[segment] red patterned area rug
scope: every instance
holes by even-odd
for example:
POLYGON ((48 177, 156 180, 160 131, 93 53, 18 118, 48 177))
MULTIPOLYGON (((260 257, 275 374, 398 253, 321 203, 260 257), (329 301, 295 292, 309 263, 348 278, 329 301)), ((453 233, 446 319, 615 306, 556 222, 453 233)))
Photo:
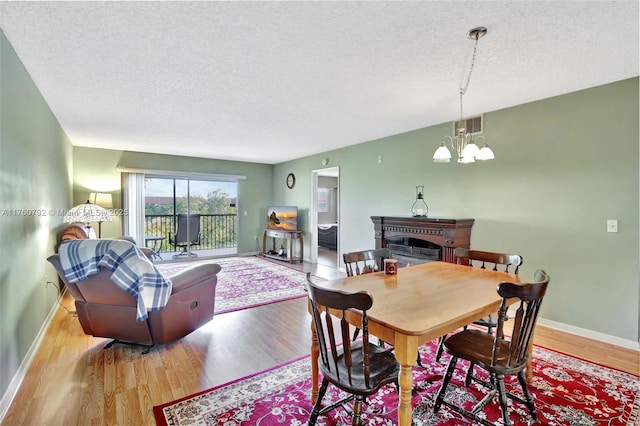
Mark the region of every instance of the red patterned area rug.
MULTIPOLYGON (((243 257, 223 258, 189 262, 181 262, 155 265, 161 273, 168 277, 195 265, 205 263, 216 263, 221 266, 221 270, 218 274, 218 280, 216 288, 215 313, 219 314, 305 296, 304 286, 306 281, 306 274, 298 270, 257 257, 243 257)), ((316 277, 315 280, 322 280, 316 277)))
MULTIPOLYGON (((605 367, 539 347, 534 347, 534 382, 529 386, 534 398, 538 416, 538 424, 583 426, 596 425, 638 425, 638 413, 640 401, 640 381, 638 376, 605 367)), ((280 366, 176 401, 154 407, 154 414, 158 425, 302 425, 307 424, 312 405, 309 401, 311 383, 309 358, 305 357, 280 366)), ((449 357, 443 354, 440 364, 434 362, 435 344, 431 343, 420 347, 424 368, 416 365, 413 370, 415 390, 412 401, 414 426, 438 425, 470 425, 475 423, 443 406, 436 415, 432 411, 434 397, 439 387, 449 357)), ((363 418, 367 425, 396 425, 398 396, 394 386, 390 385, 368 399, 363 418)), ((471 405, 483 397, 476 384, 464 389, 462 374, 455 374, 445 399, 461 405, 471 405)), ((318 419, 317 425, 351 425, 349 414, 341 407, 318 419)), ((510 417, 514 425, 531 424, 526 408, 510 401, 511 411, 510 417)), ((488 420, 502 424, 498 403, 494 401, 484 409, 488 420)), ((330 385, 324 403, 339 400, 341 393, 330 385)), ((510 381, 506 387, 519 394, 517 381, 510 381)))

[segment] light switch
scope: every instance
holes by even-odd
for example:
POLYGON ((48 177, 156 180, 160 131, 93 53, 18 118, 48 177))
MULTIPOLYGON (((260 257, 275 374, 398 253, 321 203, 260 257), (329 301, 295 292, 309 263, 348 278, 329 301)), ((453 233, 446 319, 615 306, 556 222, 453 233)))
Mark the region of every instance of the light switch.
POLYGON ((612 233, 617 233, 618 231, 618 221, 614 219, 611 219, 607 220, 607 232, 612 233))

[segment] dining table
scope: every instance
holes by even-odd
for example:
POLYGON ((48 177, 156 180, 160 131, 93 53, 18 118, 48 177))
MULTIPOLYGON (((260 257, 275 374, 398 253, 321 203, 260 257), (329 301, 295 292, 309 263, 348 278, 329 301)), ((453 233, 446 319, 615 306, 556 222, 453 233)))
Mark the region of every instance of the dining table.
MULTIPOLYGON (((439 261, 435 261, 401 268, 394 275, 387 275, 382 271, 317 283, 319 287, 351 293, 362 291, 368 292, 373 297, 373 305, 367 313, 370 334, 394 346, 395 357, 400 364, 398 422, 400 426, 411 426, 412 414, 411 398, 413 383, 412 369, 416 361, 416 354, 420 345, 446 335, 483 317, 498 312, 502 299, 497 292, 498 283, 506 281, 520 283, 518 275, 439 261)), ((315 329, 311 320, 312 341, 311 351, 312 391, 311 400, 314 404, 318 395, 318 361, 319 351, 315 329)), ((347 313, 347 319, 352 326, 360 327, 361 316, 354 311, 347 313)))

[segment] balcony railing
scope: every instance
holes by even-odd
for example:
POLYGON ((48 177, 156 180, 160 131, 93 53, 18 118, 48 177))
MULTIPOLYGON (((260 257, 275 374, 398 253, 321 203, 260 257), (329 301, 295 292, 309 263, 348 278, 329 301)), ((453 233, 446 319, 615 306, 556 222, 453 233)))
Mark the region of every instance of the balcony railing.
MULTIPOLYGON (((237 246, 237 216, 234 214, 200 214, 200 244, 193 249, 206 249, 233 248, 237 246)), ((177 223, 177 216, 173 215, 145 215, 145 236, 150 237, 164 237, 163 239, 153 238, 155 247, 157 251, 173 251, 173 247, 169 244, 169 240, 168 236, 175 234, 177 223)))

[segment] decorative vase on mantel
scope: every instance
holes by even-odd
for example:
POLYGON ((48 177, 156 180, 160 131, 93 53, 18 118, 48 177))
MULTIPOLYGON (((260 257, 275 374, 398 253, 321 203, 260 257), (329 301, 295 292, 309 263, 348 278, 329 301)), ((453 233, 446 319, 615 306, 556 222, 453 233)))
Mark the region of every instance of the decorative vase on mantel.
POLYGON ((424 191, 424 185, 417 185, 416 188, 416 199, 412 206, 411 210, 413 217, 427 217, 427 212, 428 214, 429 209, 423 197, 424 191))

